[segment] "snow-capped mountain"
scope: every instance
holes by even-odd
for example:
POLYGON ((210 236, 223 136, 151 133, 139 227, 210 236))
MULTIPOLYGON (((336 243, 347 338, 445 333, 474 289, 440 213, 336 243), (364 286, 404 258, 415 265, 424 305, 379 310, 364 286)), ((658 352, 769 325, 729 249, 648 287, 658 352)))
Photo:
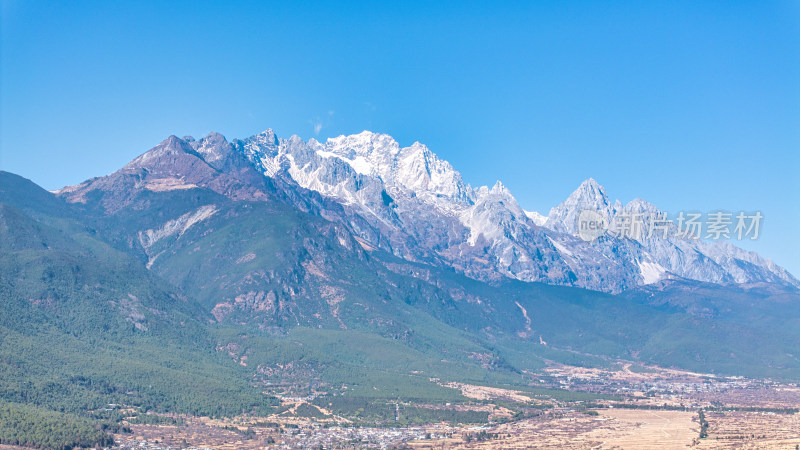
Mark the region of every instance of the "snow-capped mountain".
POLYGON ((558 256, 557 249, 520 207, 511 193, 499 182, 493 187, 472 188, 448 162, 441 160, 426 147, 418 142, 403 148, 390 136, 368 132, 330 139, 323 143, 312 140, 305 142, 298 138, 279 139, 269 130, 234 144, 268 177, 286 179, 338 201, 349 211, 368 221, 375 228, 381 230, 381 241, 375 241, 366 236, 359 236, 372 246, 385 249, 401 257, 413 260, 447 264, 475 278, 490 280, 504 276, 529 281, 545 281, 570 285, 575 276, 558 256))
POLYGON ((216 132, 202 139, 171 137, 114 174, 61 190, 61 195, 78 202, 92 189, 113 189, 129 185, 164 190, 204 186, 231 198, 251 200, 277 199, 344 225, 366 251, 383 250, 411 261, 448 266, 471 277, 487 281, 509 278, 525 281, 578 286, 612 293, 674 277, 719 283, 771 282, 799 286, 800 282, 776 264, 731 245, 683 238, 673 223, 657 233, 625 236, 610 232, 589 243, 579 236, 578 220, 583 211, 593 211, 612 228, 634 213, 649 220, 663 214, 654 206, 638 198, 624 206, 619 201, 611 202, 603 187, 592 179, 587 180, 546 216, 522 209, 510 191, 502 184, 472 188, 452 166, 418 142, 403 148, 389 135, 367 132, 328 139, 324 142, 304 141, 295 135, 283 140, 270 130, 229 143, 216 132), (128 184, 119 181, 124 173, 128 184))
POLYGON ((578 231, 577 227, 579 215, 582 211, 587 210, 595 211, 608 220, 613 217, 616 211, 620 208, 619 204, 614 205, 610 204, 604 188, 596 182, 592 177, 585 181, 563 202, 559 205, 551 209, 544 225, 553 230, 576 235, 578 231))
POLYGON ((619 201, 611 202, 602 186, 592 179, 588 179, 561 204, 551 209, 545 226, 552 230, 578 236, 577 224, 581 211, 594 211, 608 221, 608 233, 603 239, 585 244, 602 250, 605 257, 612 261, 623 249, 634 258, 640 270, 640 284, 649 284, 673 276, 721 284, 767 282, 799 286, 798 280, 781 267, 753 252, 745 251, 725 241, 705 241, 678 229, 678 225, 654 205, 640 198, 635 199, 623 206, 619 201))

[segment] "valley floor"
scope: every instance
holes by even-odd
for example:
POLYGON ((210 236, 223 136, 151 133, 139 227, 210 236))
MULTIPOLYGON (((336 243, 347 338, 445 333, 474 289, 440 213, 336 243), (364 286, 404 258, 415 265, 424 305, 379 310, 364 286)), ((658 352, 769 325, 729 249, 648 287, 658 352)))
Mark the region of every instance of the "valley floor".
POLYGON ((608 369, 589 369, 555 364, 541 374, 540 390, 441 382, 446 386, 458 389, 472 402, 458 405, 415 405, 428 408, 454 408, 489 411, 490 422, 483 424, 456 424, 444 423, 405 427, 379 427, 360 425, 320 408, 326 419, 302 418, 294 412, 311 407, 307 399, 285 398, 283 412, 264 418, 240 417, 228 421, 194 417, 178 417, 180 425, 131 425, 133 433, 115 436, 120 448, 321 448, 471 448, 662 449, 687 448, 709 449, 770 448, 794 449, 800 442, 800 389, 795 385, 766 380, 730 378, 650 367, 634 367, 622 362, 608 369), (701 409, 704 413, 707 436, 701 437, 701 409), (566 387, 571 392, 560 397, 552 387, 566 387))
POLYGON ((710 436, 700 440, 697 414, 692 412, 603 409, 596 417, 580 412, 552 414, 492 426, 460 427, 441 425, 395 429, 361 427, 357 428, 335 427, 326 428, 310 424, 280 433, 273 427, 251 427, 252 434, 233 430, 199 419, 181 427, 149 425, 133 425, 133 435, 119 436, 120 448, 158 449, 175 448, 214 448, 227 449, 250 448, 367 448, 406 447, 423 449, 446 448, 492 448, 515 449, 539 448, 590 449, 658 449, 692 448, 705 449, 775 448, 790 449, 800 444, 800 416, 769 413, 709 413, 710 436))

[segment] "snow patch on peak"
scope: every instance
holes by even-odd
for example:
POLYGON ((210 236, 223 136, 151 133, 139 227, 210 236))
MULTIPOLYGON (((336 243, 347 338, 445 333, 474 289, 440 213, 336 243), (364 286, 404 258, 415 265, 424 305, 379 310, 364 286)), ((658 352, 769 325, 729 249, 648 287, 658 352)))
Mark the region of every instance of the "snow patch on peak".
POLYGON ((523 210, 524 214, 533 221, 536 225, 541 226, 545 224, 547 220, 547 216, 541 214, 535 211, 527 211, 523 210))
POLYGON ((557 242, 550 237, 548 236, 547 238, 551 243, 560 253, 568 256, 573 257, 575 256, 572 252, 563 245, 557 242))
POLYGON ((358 173, 364 175, 371 175, 373 171, 373 166, 364 156, 360 155, 357 156, 353 159, 349 159, 339 154, 333 152, 322 150, 316 150, 316 153, 323 158, 337 158, 347 163, 358 173))
POLYGON ((358 134, 347 136, 343 135, 333 138, 329 138, 326 142, 326 148, 331 152, 336 153, 349 159, 355 159, 355 156, 360 155, 368 158, 375 153, 385 154, 389 156, 393 156, 400 152, 400 146, 392 137, 388 135, 370 132, 366 130, 358 134))
POLYGON ((645 285, 656 283, 662 279, 665 273, 667 273, 667 269, 657 263, 645 261, 638 261, 638 265, 640 270, 640 274, 642 278, 642 284, 645 285))

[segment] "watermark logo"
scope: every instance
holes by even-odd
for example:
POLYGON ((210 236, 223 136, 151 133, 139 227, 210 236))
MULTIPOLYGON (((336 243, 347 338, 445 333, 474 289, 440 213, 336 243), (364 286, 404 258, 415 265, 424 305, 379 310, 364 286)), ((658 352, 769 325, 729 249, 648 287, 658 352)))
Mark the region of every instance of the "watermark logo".
POLYGON ((592 210, 582 210, 578 218, 578 236, 585 241, 589 242, 593 241, 603 235, 608 228, 608 221, 600 212, 592 210))
POLYGON ((577 223, 577 235, 585 241, 591 242, 607 233, 611 236, 636 240, 648 239, 654 236, 665 238, 669 235, 680 238, 694 240, 703 238, 709 240, 731 239, 742 240, 747 239, 754 240, 759 237, 763 215, 759 212, 748 214, 741 212, 735 215, 725 211, 715 211, 704 215, 696 212, 679 212, 675 219, 669 219, 667 213, 661 212, 644 214, 623 211, 616 213, 610 221, 601 212, 594 210, 581 210, 577 223))

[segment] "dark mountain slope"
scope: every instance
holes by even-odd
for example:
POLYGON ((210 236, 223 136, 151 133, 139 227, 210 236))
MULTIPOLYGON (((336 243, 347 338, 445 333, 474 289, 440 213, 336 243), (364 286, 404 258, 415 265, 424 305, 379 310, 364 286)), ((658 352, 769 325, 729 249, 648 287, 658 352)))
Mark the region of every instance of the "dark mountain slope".
MULTIPOLYGON (((267 409, 273 401, 248 384, 240 367, 215 351, 216 340, 205 324, 212 319, 197 304, 145 269, 139 261, 94 238, 84 225, 69 219, 57 218, 49 225, 44 212, 52 213, 49 201, 38 204, 30 202, 30 208, 40 214, 39 222, 15 207, 0 202, 0 300, 3 304, 0 319, 0 398, 10 402, 27 403, 72 414, 82 414, 115 403, 148 409, 211 415, 230 414, 267 409)), ((3 199, 19 204, 24 200, 7 194, 25 190, 10 186, 19 180, 3 174, 3 199)))

